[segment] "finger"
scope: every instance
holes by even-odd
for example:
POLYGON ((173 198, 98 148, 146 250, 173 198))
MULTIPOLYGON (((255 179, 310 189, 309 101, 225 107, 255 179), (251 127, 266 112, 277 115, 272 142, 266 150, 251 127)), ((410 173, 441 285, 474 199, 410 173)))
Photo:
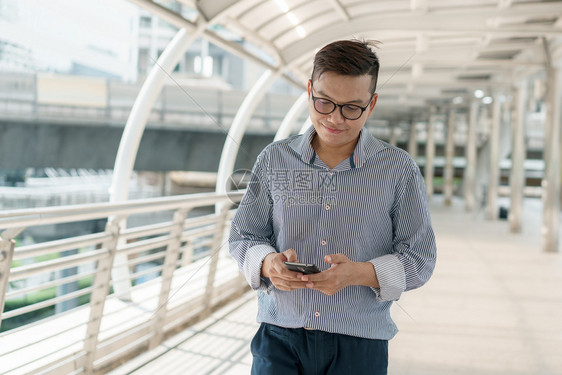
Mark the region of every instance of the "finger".
POLYGON ((338 254, 334 254, 326 255, 324 258, 325 262, 329 264, 335 264, 344 263, 349 261, 349 258, 343 254, 339 253, 338 254))
POLYGON ((306 283, 301 281, 290 281, 282 279, 277 278, 272 280, 273 284, 279 289, 288 291, 298 289, 306 288, 306 283))
POLYGON ((315 282, 324 281, 329 279, 329 275, 328 270, 322 272, 313 274, 308 274, 302 275, 301 280, 304 281, 311 282, 315 282))
POLYGON ((298 260, 297 254, 295 250, 293 249, 287 249, 281 254, 284 254, 287 259, 287 261, 293 262, 297 262, 298 260))
POLYGON ((289 270, 283 262, 284 261, 280 261, 280 262, 275 263, 273 267, 274 269, 273 274, 274 272, 275 276, 281 278, 285 280, 298 280, 302 277, 302 273, 289 270))

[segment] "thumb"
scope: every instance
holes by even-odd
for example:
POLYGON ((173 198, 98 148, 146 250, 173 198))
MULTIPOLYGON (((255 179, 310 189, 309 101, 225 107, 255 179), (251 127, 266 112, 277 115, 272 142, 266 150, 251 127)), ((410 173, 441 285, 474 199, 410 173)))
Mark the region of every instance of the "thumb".
POLYGON ((298 260, 297 254, 295 250, 293 249, 289 249, 283 252, 283 253, 289 262, 297 262, 298 260))
POLYGON ((336 254, 326 255, 324 259, 326 263, 331 264, 335 264, 344 263, 349 261, 349 258, 343 254, 340 253, 336 254))

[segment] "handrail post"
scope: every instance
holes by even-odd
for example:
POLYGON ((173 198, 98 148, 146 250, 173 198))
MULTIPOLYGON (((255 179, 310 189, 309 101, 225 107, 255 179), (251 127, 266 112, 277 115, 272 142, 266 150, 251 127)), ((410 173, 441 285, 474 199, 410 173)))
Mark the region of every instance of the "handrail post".
POLYGON ((113 236, 102 245, 107 251, 107 256, 99 260, 90 301, 90 312, 83 349, 85 352, 85 359, 84 370, 85 374, 90 375, 94 373, 94 364, 99 336, 99 332, 105 304, 110 288, 111 272, 119 238, 120 227, 117 221, 109 221, 106 226, 105 232, 113 236))
POLYGON ((152 336, 149 343, 149 350, 160 344, 164 336, 164 328, 167 312, 168 312, 167 305, 169 299, 172 281, 180 251, 182 234, 184 229, 184 225, 187 214, 189 210, 183 209, 175 212, 173 220, 175 226, 171 233, 172 240, 167 247, 161 277, 161 286, 159 298, 155 313, 152 318, 152 336))
POLYGON ((105 111, 105 115, 106 123, 110 124, 109 123, 111 118, 111 104, 112 100, 111 93, 111 82, 110 78, 105 79, 106 93, 106 97, 105 106, 106 104, 105 111))
POLYGON ((231 204, 229 203, 223 203, 220 208, 219 216, 215 230, 210 256, 211 258, 205 291, 204 300, 204 306, 201 315, 202 318, 207 316, 211 313, 213 296, 215 287, 214 286, 216 272, 221 250, 223 245, 224 231, 228 214, 231 204))
POLYGON ((6 293, 7 293, 8 284, 13 256, 15 247, 15 241, 12 239, 4 239, 0 238, 0 326, 2 321, 2 313, 4 309, 6 293))

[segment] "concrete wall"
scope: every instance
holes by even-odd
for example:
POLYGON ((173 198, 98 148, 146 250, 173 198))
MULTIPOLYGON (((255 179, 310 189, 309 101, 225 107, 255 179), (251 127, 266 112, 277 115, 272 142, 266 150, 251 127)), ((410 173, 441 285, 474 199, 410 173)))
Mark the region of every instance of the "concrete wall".
MULTIPOLYGON (((76 124, 70 125, 28 122, 5 122, 0 122, 0 169, 7 169, 44 168, 42 167, 109 169, 113 168, 123 128, 111 126, 89 125, 76 124)), ((222 132, 213 131, 180 129, 161 129, 147 128, 143 136, 136 161, 135 170, 159 171, 182 170, 213 172, 217 170, 226 134, 222 132)), ((251 168, 259 152, 273 140, 274 134, 248 134, 243 139, 235 168, 251 168)))

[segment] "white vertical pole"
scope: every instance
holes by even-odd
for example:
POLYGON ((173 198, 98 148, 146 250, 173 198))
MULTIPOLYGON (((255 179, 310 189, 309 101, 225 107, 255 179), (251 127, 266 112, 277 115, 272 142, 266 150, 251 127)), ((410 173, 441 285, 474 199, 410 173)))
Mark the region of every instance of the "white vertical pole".
POLYGON ((512 123, 513 129, 512 135, 513 139, 512 156, 511 158, 512 162, 510 177, 510 195, 511 201, 508 219, 511 232, 518 233, 522 231, 522 209, 525 181, 525 172, 524 168, 525 154, 525 123, 526 81, 522 80, 514 92, 516 97, 514 110, 516 113, 514 120, 512 123))
POLYGON ((397 122, 395 121, 390 124, 390 129, 391 133, 390 135, 389 144, 393 146, 397 146, 397 122))
POLYGON ((284 118, 275 136, 274 141, 277 141, 288 137, 295 122, 298 118, 301 113, 308 107, 308 92, 305 92, 300 95, 288 112, 284 118))
POLYGON ((97 261, 97 267, 90 302, 90 311, 83 344, 83 350, 85 354, 84 362, 84 373, 90 375, 94 373, 94 364, 99 341, 99 334, 105 305, 110 289, 110 285, 112 265, 116 255, 120 229, 120 225, 115 220, 109 220, 105 229, 105 233, 109 235, 109 239, 105 241, 102 246, 107 250, 106 256, 97 261))
MULTIPOLYGON (((219 165, 216 186, 216 192, 222 194, 230 190, 227 186, 230 177, 233 171, 236 158, 239 150, 240 144, 246 129, 248 123, 257 106, 269 87, 277 78, 281 71, 266 70, 247 94, 236 115, 230 128, 224 144, 219 165)), ((220 212, 220 205, 216 205, 217 213, 220 212)))
POLYGON ((444 184, 444 204, 449 207, 452 203, 453 190, 454 176, 454 167, 453 162, 455 151, 455 140, 456 122, 455 124, 456 116, 456 110, 451 107, 449 111, 448 119, 447 132, 447 136, 445 154, 444 184))
POLYGON ((492 112, 492 119, 489 142, 490 147, 489 164, 489 170, 490 170, 487 200, 487 219, 492 220, 496 220, 498 216, 498 206, 497 201, 499 182, 499 174, 500 170, 499 163, 500 122, 501 116, 502 104, 500 100, 500 95, 498 92, 494 97, 492 112))
POLYGON ((464 191, 465 207, 468 212, 473 210, 475 202, 475 186, 476 164, 476 125, 478 113, 478 102, 473 101, 470 106, 469 114, 468 133, 465 153, 466 163, 464 174, 464 191))
POLYGON ((545 157, 545 178, 543 181, 543 213, 542 246, 543 251, 548 252, 559 252, 560 193, 561 183, 560 171, 561 165, 560 154, 561 140, 560 127, 562 124, 560 107, 562 104, 562 86, 560 66, 551 66, 547 69, 546 86, 547 91, 546 96, 547 103, 546 112, 545 157))
POLYGON ((9 280, 13 257, 15 249, 15 240, 10 236, 4 235, 6 236, 0 236, 0 324, 2 321, 2 313, 4 310, 6 297, 9 287, 9 280))
POLYGON ((429 200, 431 200, 433 193, 434 164, 435 148, 435 142, 434 138, 435 132, 435 123, 437 115, 437 111, 435 107, 431 107, 430 113, 430 117, 428 122, 426 146, 425 179, 427 195, 429 200))
MULTIPOLYGON (((116 202, 128 200, 129 184, 139 146, 146 124, 148 117, 168 75, 173 69, 185 51, 201 33, 204 28, 201 24, 198 29, 191 35, 184 29, 180 29, 159 58, 151 70, 136 99, 124 129, 115 161, 112 184, 110 190, 110 202, 116 202)), ((114 281, 114 291, 124 300, 131 300, 129 274, 127 263, 127 256, 123 254, 116 254, 114 261, 114 267, 112 271, 112 277, 114 281)), ((122 219, 119 224, 122 231, 126 226, 126 221, 122 219)))
POLYGON ((170 232, 171 241, 169 242, 165 252, 164 262, 161 275, 161 284, 158 302, 156 310, 152 316, 152 320, 151 337, 149 341, 150 350, 160 344, 164 336, 164 329, 168 312, 168 304, 172 287, 172 283, 174 272, 177 268, 177 264, 180 253, 183 232, 185 224, 185 220, 189 211, 188 209, 180 209, 174 213, 173 220, 174 227, 170 232))
POLYGON ((299 134, 304 134, 309 128, 312 124, 310 117, 308 117, 306 121, 304 123, 299 131, 299 134))
POLYGON ((415 118, 411 121, 409 140, 408 149, 409 153, 414 160, 416 160, 417 156, 417 141, 416 124, 417 122, 415 118))

